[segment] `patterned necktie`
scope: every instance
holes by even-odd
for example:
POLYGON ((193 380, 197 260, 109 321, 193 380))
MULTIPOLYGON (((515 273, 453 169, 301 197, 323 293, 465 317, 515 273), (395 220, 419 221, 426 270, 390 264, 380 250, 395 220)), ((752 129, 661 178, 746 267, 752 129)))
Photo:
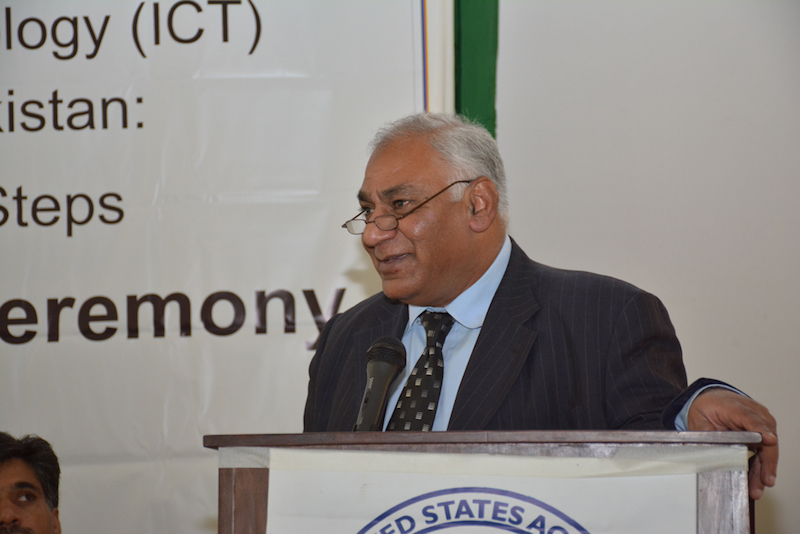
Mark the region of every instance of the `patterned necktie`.
POLYGON ((420 316, 421 322, 426 331, 427 345, 411 373, 402 392, 386 430, 409 431, 431 431, 440 394, 443 377, 443 356, 442 349, 446 336, 454 323, 454 319, 445 312, 425 311, 420 316))

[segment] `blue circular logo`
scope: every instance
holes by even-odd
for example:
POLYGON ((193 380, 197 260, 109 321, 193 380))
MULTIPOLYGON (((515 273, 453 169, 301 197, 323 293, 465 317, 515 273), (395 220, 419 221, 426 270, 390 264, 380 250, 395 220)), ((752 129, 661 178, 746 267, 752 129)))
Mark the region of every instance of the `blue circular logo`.
POLYGON ((411 498, 389 509, 360 530, 357 534, 422 534, 455 528, 455 532, 467 531, 471 534, 500 530, 505 532, 531 534, 590 534, 584 527, 559 510, 537 499, 514 492, 493 488, 463 487, 435 491, 411 498))

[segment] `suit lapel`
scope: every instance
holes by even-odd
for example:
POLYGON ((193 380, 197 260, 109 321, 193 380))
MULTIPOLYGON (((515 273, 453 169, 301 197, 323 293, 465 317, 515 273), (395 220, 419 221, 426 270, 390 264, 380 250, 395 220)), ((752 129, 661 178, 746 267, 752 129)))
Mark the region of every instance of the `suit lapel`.
POLYGON ((532 290, 532 263, 518 246, 512 240, 512 251, 508 267, 489 309, 457 394, 448 430, 479 430, 484 429, 508 394, 531 350, 537 334, 530 324, 530 320, 539 308, 532 290))
POLYGON ((354 332, 346 361, 344 375, 332 402, 329 428, 345 431, 352 430, 356 420, 367 378, 366 373, 367 351, 378 338, 385 336, 390 336, 401 339, 408 320, 408 306, 384 298, 382 305, 376 307, 373 318, 366 322, 361 328, 354 332), (351 401, 357 398, 355 406, 351 401))
POLYGON ((408 306, 385 299, 386 304, 377 310, 374 320, 369 322, 363 329, 354 333, 354 345, 356 348, 356 355, 360 354, 363 356, 364 368, 363 370, 364 382, 366 382, 366 353, 370 346, 380 337, 389 336, 401 339, 408 321, 408 306))

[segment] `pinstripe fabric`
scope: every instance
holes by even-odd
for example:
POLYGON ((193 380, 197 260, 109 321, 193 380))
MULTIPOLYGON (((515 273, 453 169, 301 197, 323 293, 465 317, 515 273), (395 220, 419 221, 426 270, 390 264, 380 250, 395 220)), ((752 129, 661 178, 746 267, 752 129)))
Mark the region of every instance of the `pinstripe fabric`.
MULTIPOLYGON (((457 395, 448 429, 456 430, 660 429, 663 409, 687 386, 679 344, 665 308, 657 298, 624 282, 595 274, 555 269, 531 261, 514 242, 509 265, 491 305, 457 395)), ((354 426, 366 378, 366 351, 375 338, 386 335, 401 337, 408 319, 406 306, 378 294, 329 321, 320 337, 317 352, 310 366, 310 381, 304 421, 306 431, 350 431, 354 426)))

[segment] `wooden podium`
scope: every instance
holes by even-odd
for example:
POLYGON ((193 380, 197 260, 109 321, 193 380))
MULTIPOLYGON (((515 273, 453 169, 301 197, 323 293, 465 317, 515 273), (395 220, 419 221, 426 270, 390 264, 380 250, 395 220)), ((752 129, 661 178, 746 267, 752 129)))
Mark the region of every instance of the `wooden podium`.
MULTIPOLYGON (((666 451, 690 448, 753 446, 761 442, 761 435, 752 432, 584 431, 520 431, 516 432, 389 432, 240 435, 209 435, 204 437, 204 447, 219 449, 221 457, 240 448, 286 448, 347 450, 354 451, 394 451, 424 453, 482 454, 551 457, 614 458, 633 448, 651 448, 666 451)), ((221 463, 219 474, 219 507, 218 530, 219 534, 264 534, 266 530, 269 469, 264 467, 240 467, 221 463)), ((701 534, 722 533, 747 534, 752 528, 748 491, 747 470, 704 471, 697 474, 697 532, 701 534)))

